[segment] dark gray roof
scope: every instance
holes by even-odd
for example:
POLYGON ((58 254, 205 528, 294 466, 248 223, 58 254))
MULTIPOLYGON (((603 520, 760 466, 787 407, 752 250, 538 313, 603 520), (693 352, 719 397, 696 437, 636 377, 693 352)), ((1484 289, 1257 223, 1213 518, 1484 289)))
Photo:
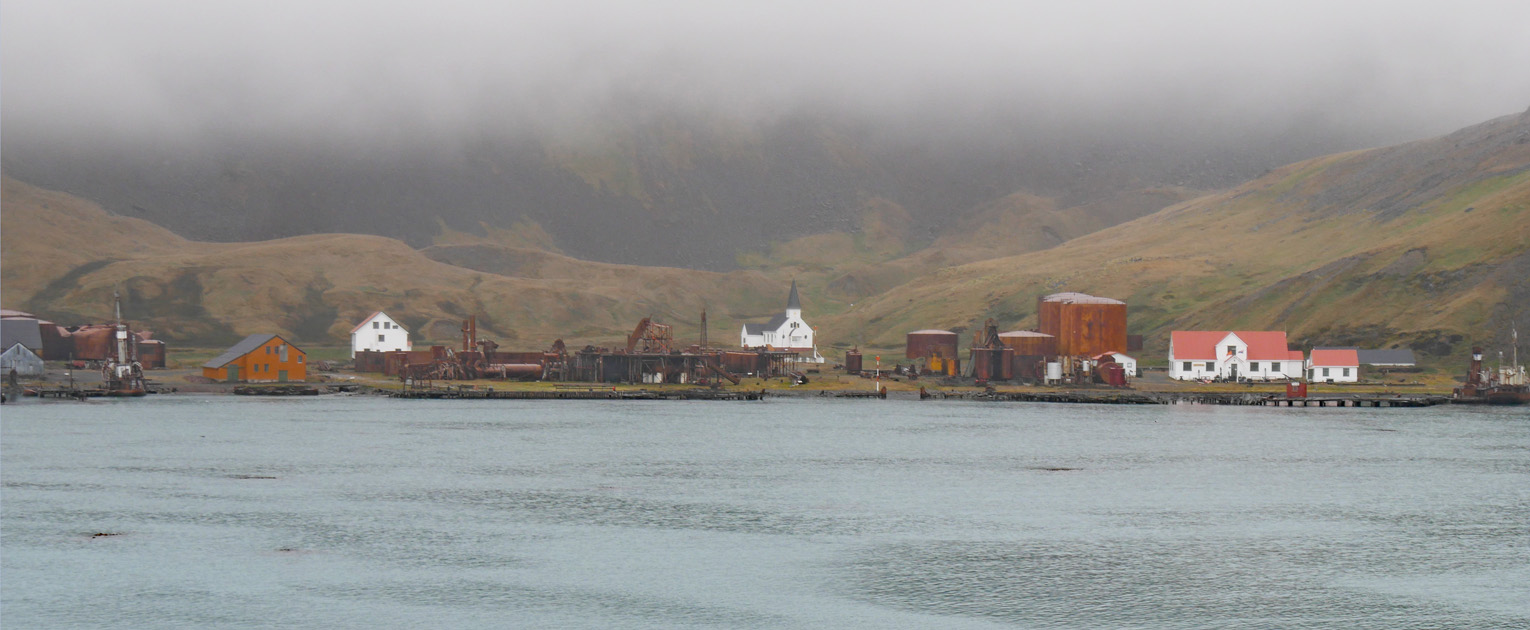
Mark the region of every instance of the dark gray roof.
POLYGON ((786 308, 789 310, 794 309, 801 310, 800 300, 795 280, 793 278, 786 308))
POLYGON ((745 323, 745 333, 751 335, 759 335, 765 332, 772 332, 778 330, 787 320, 787 316, 783 313, 775 316, 767 322, 762 324, 756 323, 745 323))
POLYGON ((19 343, 36 352, 41 350, 42 344, 38 319, 30 318, 6 318, 0 320, 0 348, 9 349, 12 345, 19 343))
POLYGON ((272 334, 252 334, 236 344, 221 354, 204 364, 203 367, 217 369, 248 353, 261 346, 270 340, 279 336, 272 334))
POLYGON ((1376 365, 1391 365, 1412 366, 1416 364, 1416 357, 1411 349, 1363 350, 1358 350, 1358 359, 1361 364, 1376 365))

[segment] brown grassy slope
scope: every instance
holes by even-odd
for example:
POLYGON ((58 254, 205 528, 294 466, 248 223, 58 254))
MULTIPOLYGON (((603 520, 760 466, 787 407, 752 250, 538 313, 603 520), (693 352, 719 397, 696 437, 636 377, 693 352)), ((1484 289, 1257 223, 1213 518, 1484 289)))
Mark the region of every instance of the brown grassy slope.
POLYGON ((899 347, 904 332, 921 328, 967 329, 992 316, 1005 327, 1033 326, 1036 296, 1069 289, 1127 299, 1132 331, 1148 335, 1147 357, 1162 355, 1171 329, 1198 328, 1283 329, 1305 342, 1412 346, 1431 353, 1461 352, 1463 345, 1506 333, 1511 318, 1524 323, 1530 311, 1530 113, 1497 119, 1436 140, 1321 158, 1286 166, 1232 191, 1200 198, 1044 251, 935 270, 824 322, 825 337, 881 347, 899 347))
POLYGON ((373 310, 387 310, 423 339, 450 340, 465 315, 478 315, 480 328, 510 346, 540 348, 561 336, 574 343, 621 340, 639 318, 651 315, 678 325, 676 333, 692 339, 701 308, 709 304, 714 337, 726 339, 743 319, 729 308, 764 310, 785 298, 781 283, 757 272, 714 273, 591 263, 543 252, 542 277, 520 277, 483 272, 438 262, 394 239, 354 235, 315 235, 252 243, 213 244, 184 241, 146 222, 112 216, 85 200, 5 180, 2 302, 6 307, 32 310, 66 323, 99 320, 108 317, 113 289, 123 289, 128 316, 171 340, 221 343, 252 332, 274 332, 315 343, 344 343, 352 324, 373 310))

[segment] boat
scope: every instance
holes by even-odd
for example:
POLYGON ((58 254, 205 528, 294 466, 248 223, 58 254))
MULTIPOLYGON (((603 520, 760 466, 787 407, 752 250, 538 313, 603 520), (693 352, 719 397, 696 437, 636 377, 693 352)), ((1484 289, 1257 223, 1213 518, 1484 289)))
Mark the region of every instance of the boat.
POLYGON ((1483 348, 1473 346, 1471 360, 1464 385, 1454 389, 1454 402, 1466 404, 1519 405, 1530 404, 1530 382, 1525 367, 1519 363, 1517 352, 1517 328, 1513 333, 1513 357, 1509 365, 1504 365, 1501 352, 1497 369, 1488 369, 1483 364, 1483 348))
POLYGON ((132 333, 129 326, 122 320, 120 301, 120 296, 114 292, 116 322, 114 355, 104 362, 102 368, 104 396, 111 397, 144 397, 148 392, 141 363, 138 359, 137 336, 132 333))

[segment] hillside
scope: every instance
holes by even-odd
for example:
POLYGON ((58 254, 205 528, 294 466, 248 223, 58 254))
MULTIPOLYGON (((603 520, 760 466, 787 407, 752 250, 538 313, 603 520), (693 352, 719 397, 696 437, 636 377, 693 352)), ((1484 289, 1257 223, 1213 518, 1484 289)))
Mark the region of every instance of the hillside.
POLYGON ((1530 326, 1530 112, 1504 117, 1436 139, 1309 160, 1280 168, 1235 189, 1195 199, 1045 250, 940 269, 856 304, 854 308, 823 323, 824 338, 891 348, 900 345, 904 331, 933 327, 965 330, 992 316, 1006 327, 1034 326, 1036 296, 1066 289, 1116 297, 1129 301, 1131 332, 1147 335, 1147 357, 1163 356, 1168 331, 1178 328, 1285 329, 1304 344, 1353 344, 1412 347, 1431 355, 1459 354, 1473 342, 1506 341, 1512 320, 1530 326))
MULTIPOLYGON (((1147 336, 1146 358, 1162 357, 1168 331, 1178 328, 1271 328, 1287 330, 1299 343, 1413 347, 1430 356, 1458 356, 1473 343, 1504 342, 1512 321, 1530 325, 1530 116, 1530 112, 1494 120, 1437 139, 1313 159, 1278 168, 1236 188, 1187 200, 1194 192, 1177 187, 1142 187, 1084 203, 1017 192, 952 216, 939 235, 922 234, 913 211, 889 197, 859 198, 841 228, 760 244, 760 254, 739 256, 741 270, 724 273, 591 262, 560 251, 558 239, 530 218, 503 229, 487 223, 472 231, 441 224, 422 248, 381 236, 318 234, 247 243, 189 241, 144 220, 116 215, 89 201, 5 178, 0 223, 4 305, 71 323, 107 318, 113 288, 122 287, 130 316, 178 343, 218 344, 255 331, 282 332, 301 342, 342 343, 352 324, 373 310, 386 310, 425 340, 451 341, 463 317, 476 314, 485 333, 515 348, 538 348, 559 337, 573 343, 615 343, 644 315, 676 325, 677 337, 695 338, 701 308, 709 310, 712 339, 729 343, 741 323, 768 317, 780 308, 788 280, 798 278, 810 318, 829 347, 899 348, 905 331, 934 327, 966 331, 992 316, 1008 329, 1033 326, 1036 296, 1066 289, 1127 299, 1132 332, 1147 336)), ((620 235, 626 224, 615 220, 608 229, 620 235)))
POLYGON ((220 344, 252 332, 280 332, 302 342, 343 343, 351 325, 373 310, 387 310, 424 339, 452 340, 464 316, 478 315, 480 329, 503 342, 537 349, 562 336, 572 344, 623 339, 639 318, 651 315, 678 325, 685 335, 694 336, 701 309, 708 306, 714 334, 726 339, 737 321, 773 311, 784 298, 784 284, 755 271, 718 273, 585 262, 546 252, 491 245, 446 245, 419 251, 391 238, 338 234, 305 236, 252 243, 202 243, 183 240, 143 220, 112 216, 93 203, 5 178, 1 221, 4 307, 31 311, 67 323, 108 319, 113 289, 122 288, 127 316, 174 342, 220 344), (490 268, 484 261, 507 257, 536 260, 535 268, 490 268), (432 256, 487 268, 487 272, 432 260, 432 256))

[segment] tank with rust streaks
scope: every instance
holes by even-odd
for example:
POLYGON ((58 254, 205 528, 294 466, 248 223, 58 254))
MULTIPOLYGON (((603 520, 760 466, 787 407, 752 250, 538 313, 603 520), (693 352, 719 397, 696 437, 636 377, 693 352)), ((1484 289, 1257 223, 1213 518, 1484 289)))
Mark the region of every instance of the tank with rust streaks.
POLYGON ((907 333, 906 359, 927 359, 933 357, 938 357, 946 359, 956 359, 959 339, 957 333, 945 330, 927 329, 907 333))
POLYGON ((1006 346, 1013 349, 1016 355, 1056 356, 1057 352, 1056 337, 1049 334, 1033 331, 1010 331, 998 334, 1000 342, 1006 346))
POLYGON ((165 341, 152 340, 143 340, 138 343, 138 358, 141 365, 146 369, 162 369, 166 367, 167 357, 165 341))
POLYGON ((845 358, 845 369, 847 374, 854 375, 859 375, 863 369, 863 354, 857 350, 851 350, 846 353, 845 358))
POLYGON ((1127 348, 1127 303, 1118 300, 1077 293, 1060 293, 1039 298, 1038 315, 1040 332, 1056 337, 1056 354, 1060 356, 1091 356, 1106 352, 1125 352, 1127 348))

